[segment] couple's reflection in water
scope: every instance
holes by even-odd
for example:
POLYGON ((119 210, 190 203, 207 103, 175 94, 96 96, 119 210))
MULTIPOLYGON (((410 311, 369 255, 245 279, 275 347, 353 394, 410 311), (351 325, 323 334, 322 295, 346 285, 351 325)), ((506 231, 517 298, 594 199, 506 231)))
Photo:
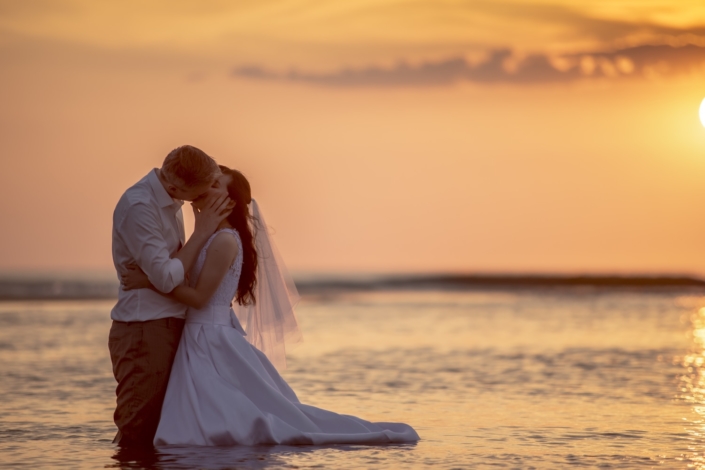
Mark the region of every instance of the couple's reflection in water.
POLYGON ((114 463, 111 468, 130 469, 178 469, 211 468, 280 468, 288 466, 284 454, 299 451, 306 451, 305 448, 300 449, 284 446, 229 447, 169 446, 156 448, 118 447, 113 457, 114 463))
POLYGON ((329 467, 335 467, 334 456, 328 451, 351 453, 368 452, 372 449, 406 450, 411 451, 416 447, 415 443, 368 446, 352 445, 307 446, 257 446, 253 447, 243 446, 220 447, 182 446, 169 446, 154 448, 117 447, 112 458, 114 462, 105 468, 134 469, 192 469, 196 468, 219 469, 255 469, 278 468, 297 468, 292 459, 304 456, 319 462, 311 463, 329 467))

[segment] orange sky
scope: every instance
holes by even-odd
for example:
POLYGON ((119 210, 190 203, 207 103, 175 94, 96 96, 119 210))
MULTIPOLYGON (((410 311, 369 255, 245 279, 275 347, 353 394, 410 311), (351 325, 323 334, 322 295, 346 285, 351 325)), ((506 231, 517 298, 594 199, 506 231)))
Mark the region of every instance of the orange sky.
POLYGON ((171 148, 186 143, 200 147, 222 163, 241 169, 250 179, 276 234, 283 256, 295 271, 436 271, 705 272, 705 130, 698 120, 698 108, 705 94, 705 6, 702 2, 644 1, 547 2, 519 1, 259 1, 145 2, 38 1, 0 2, 0 128, 3 170, 0 174, 0 271, 110 269, 111 214, 121 192, 157 165, 171 148))

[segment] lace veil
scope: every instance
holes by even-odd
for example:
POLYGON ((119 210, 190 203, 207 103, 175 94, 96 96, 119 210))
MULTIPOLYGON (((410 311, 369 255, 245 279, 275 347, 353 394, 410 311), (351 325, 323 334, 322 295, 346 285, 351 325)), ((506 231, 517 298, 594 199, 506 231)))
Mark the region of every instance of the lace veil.
POLYGON ((253 230, 258 257, 257 280, 255 291, 256 302, 252 305, 242 306, 234 302, 233 310, 247 333, 245 337, 250 343, 264 353, 279 370, 286 369, 286 346, 291 346, 303 340, 295 314, 294 308, 299 299, 297 289, 280 256, 256 201, 252 199, 250 206, 254 217, 253 230))

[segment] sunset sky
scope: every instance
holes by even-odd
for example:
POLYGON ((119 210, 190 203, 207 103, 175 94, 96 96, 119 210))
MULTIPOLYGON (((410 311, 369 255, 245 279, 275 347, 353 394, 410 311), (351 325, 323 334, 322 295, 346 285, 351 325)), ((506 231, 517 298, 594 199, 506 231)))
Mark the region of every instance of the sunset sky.
POLYGON ((366 0, 324 1, 182 1, 0 0, 0 133, 3 152, 0 179, 0 272, 110 270, 111 214, 121 193, 162 161, 171 148, 187 143, 199 147, 222 163, 244 171, 276 234, 280 250, 294 272, 523 272, 688 273, 705 275, 705 130, 697 115, 705 90, 705 2, 668 0, 520 1, 366 0))

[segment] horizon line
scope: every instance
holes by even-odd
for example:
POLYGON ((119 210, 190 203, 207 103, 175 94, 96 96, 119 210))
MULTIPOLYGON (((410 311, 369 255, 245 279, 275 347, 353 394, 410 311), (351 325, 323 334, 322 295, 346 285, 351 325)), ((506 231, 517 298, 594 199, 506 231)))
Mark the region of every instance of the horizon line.
MULTIPOLYGON (((705 290, 705 278, 683 275, 629 275, 567 274, 563 275, 537 274, 422 274, 397 275, 345 276, 329 276, 325 278, 293 279, 301 295, 331 295, 356 292, 413 291, 444 291, 448 292, 500 290, 517 291, 554 289, 567 290, 581 289, 618 291, 623 290, 655 291, 705 290)), ((0 279, 0 301, 48 300, 103 300, 116 299, 119 287, 117 280, 39 278, 31 279, 0 279)))

